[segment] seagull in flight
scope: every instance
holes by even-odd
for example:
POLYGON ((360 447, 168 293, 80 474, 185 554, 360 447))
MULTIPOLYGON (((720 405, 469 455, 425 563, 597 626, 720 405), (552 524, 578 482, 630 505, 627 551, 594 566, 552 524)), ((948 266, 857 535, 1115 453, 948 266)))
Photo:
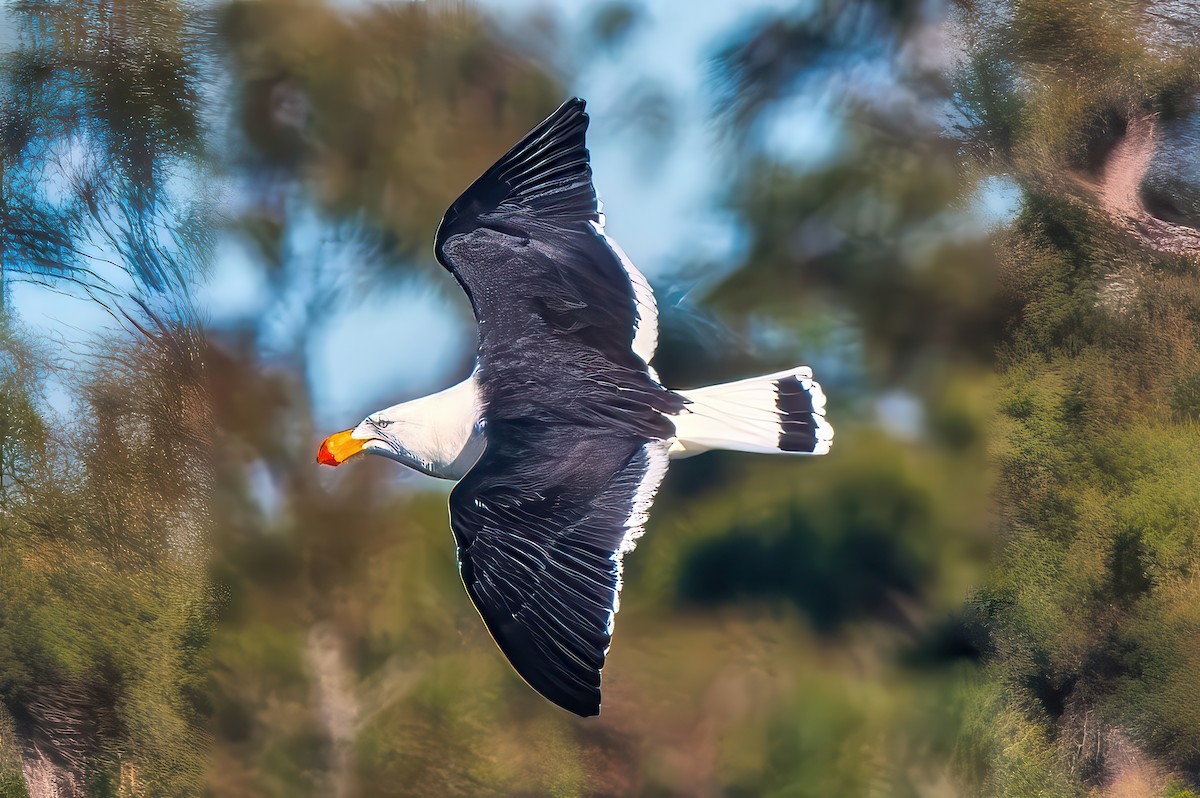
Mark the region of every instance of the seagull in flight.
POLYGON ((669 461, 712 449, 814 455, 828 453, 834 432, 825 419, 825 397, 808 367, 702 388, 674 391, 663 386, 651 364, 658 338, 656 300, 644 276, 605 231, 605 219, 594 188, 585 137, 588 123, 584 100, 572 99, 539 124, 467 189, 448 209, 435 235, 435 256, 467 293, 478 322, 477 364, 469 379, 444 391, 374 412, 354 428, 331 435, 320 446, 317 462, 336 467, 359 453, 378 454, 430 475, 457 481, 448 501, 460 572, 468 594, 496 642, 520 677, 550 701, 582 717, 599 714, 601 675, 619 606, 623 556, 635 547, 669 461))

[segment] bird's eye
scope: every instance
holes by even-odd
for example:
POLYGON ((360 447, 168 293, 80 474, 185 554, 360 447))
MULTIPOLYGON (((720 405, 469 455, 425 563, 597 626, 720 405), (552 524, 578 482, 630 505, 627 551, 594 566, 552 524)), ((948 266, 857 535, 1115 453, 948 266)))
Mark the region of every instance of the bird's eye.
POLYGON ((391 425, 393 421, 389 419, 378 419, 373 422, 376 427, 380 429, 386 428, 391 425))

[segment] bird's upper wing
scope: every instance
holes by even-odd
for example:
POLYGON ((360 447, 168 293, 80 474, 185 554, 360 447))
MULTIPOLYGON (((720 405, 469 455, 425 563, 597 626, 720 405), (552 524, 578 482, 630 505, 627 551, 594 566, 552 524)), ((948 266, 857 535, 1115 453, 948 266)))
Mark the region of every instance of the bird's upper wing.
POLYGON ((643 275, 604 231, 604 217, 594 189, 585 137, 588 124, 584 100, 572 99, 537 126, 476 181, 448 209, 436 233, 435 250, 439 261, 456 276, 471 300, 480 323, 499 325, 523 312, 551 313, 565 319, 585 344, 609 350, 621 347, 634 353, 644 365, 652 359, 657 343, 657 307, 651 290, 643 275))
POLYGON ((608 650, 621 587, 622 555, 633 548, 667 466, 667 442, 608 436, 556 427, 497 430, 505 445, 492 445, 451 494, 451 514, 461 574, 470 596, 496 642, 525 681, 554 703, 583 717, 598 714, 600 703, 600 673, 608 650))

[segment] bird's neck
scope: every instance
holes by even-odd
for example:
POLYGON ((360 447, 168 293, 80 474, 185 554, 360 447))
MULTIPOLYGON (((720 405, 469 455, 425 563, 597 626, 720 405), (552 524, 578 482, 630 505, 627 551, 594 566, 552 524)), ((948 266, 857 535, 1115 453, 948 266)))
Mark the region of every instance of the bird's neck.
POLYGON ((460 479, 474 463, 482 452, 484 441, 480 423, 481 407, 478 389, 473 375, 466 380, 443 391, 389 408, 386 413, 401 424, 402 441, 407 449, 424 463, 422 469, 434 476, 450 479, 460 479))

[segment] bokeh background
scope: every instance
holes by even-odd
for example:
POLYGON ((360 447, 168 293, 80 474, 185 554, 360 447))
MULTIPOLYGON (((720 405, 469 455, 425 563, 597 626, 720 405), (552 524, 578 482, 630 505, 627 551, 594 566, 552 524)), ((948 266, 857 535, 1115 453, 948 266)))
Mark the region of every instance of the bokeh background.
MULTIPOLYGON (((463 2, 47 0, 4 4, 0 98, 0 279, 0 796, 996 796, 1193 795, 1200 775, 1200 601, 1195 581, 1200 500, 1200 246, 1161 246, 1105 204, 1105 159, 1141 118, 1172 120, 1180 175, 1195 164, 1198 8, 1191 2, 752 0, 748 2, 463 2), (810 363, 825 388, 837 439, 829 457, 797 460, 720 452, 672 464, 640 548, 630 556, 599 719, 580 720, 548 704, 514 676, 459 583, 446 509, 448 485, 367 457, 334 471, 313 463, 318 441, 376 409, 450 385, 471 371, 475 322, 454 281, 432 260, 431 237, 445 206, 531 126, 574 94, 589 100, 593 165, 610 231, 656 287, 663 334, 656 365, 667 385, 683 388, 810 363)), ((1195 204, 1200 182, 1170 189, 1195 204)))

